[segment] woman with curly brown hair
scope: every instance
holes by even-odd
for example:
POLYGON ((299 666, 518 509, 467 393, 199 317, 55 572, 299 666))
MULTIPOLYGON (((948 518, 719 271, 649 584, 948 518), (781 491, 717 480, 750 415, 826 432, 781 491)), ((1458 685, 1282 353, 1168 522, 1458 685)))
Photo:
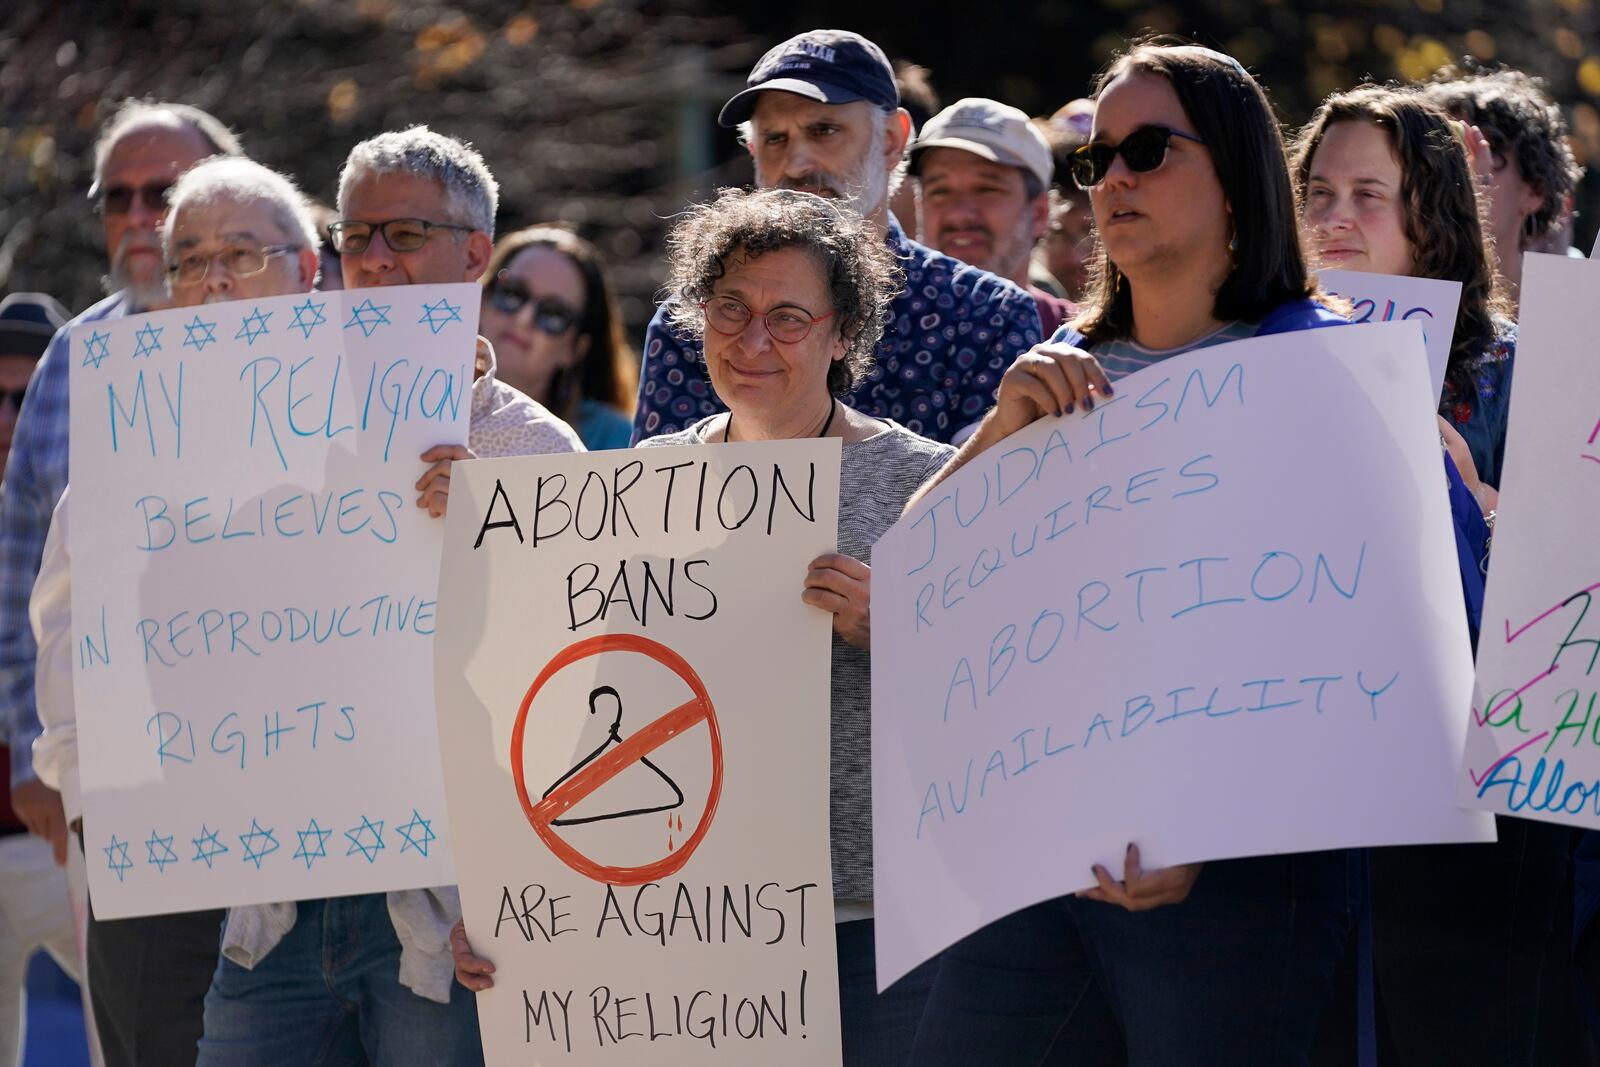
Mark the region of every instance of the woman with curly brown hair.
MULTIPOLYGON (((1565 827, 1499 816, 1497 843, 1370 849, 1373 960, 1383 1063, 1566 1064, 1578 1021, 1570 998, 1571 972, 1562 931, 1570 914, 1570 866, 1565 827)), ((1325 99, 1295 142, 1291 167, 1313 256, 1322 266, 1459 281, 1463 284, 1440 413, 1460 430, 1485 481, 1496 482, 1504 449, 1514 338, 1483 233, 1474 179, 1460 125, 1418 90, 1366 85, 1325 99)))
MULTIPOLYGON (((1313 259, 1321 266, 1460 282, 1462 287, 1439 414, 1464 438, 1479 480, 1490 487, 1497 486, 1504 450, 1515 335, 1484 235, 1476 187, 1463 140, 1452 120, 1419 91, 1367 85, 1327 98, 1295 140, 1291 166, 1313 259)), ((1485 491, 1479 500, 1492 509, 1493 496, 1485 491)))

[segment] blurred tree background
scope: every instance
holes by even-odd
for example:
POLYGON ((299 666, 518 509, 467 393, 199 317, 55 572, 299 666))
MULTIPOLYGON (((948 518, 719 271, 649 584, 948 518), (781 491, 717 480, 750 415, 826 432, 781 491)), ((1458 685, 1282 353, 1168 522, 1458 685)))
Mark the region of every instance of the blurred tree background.
MULTIPOLYGON (((998 97, 1040 115, 1085 92, 1094 73, 1130 36, 1149 31, 1182 33, 1234 54, 1266 83, 1287 126, 1302 122, 1323 94, 1365 79, 1421 78, 1462 55, 1520 67, 1546 78, 1569 116, 1580 161, 1600 163, 1600 4, 1595 0, 1350 0, 1219 0, 1186 4, 1101 0, 1072 3, 990 0, 969 6, 885 0, 867 4, 804 0, 787 5, 740 5, 709 0, 579 0, 520 3, 503 0, 105 0, 0 0, 0 292, 35 289, 53 293, 76 312, 97 297, 104 258, 97 220, 87 200, 95 128, 117 101, 131 95, 183 100, 208 109, 241 132, 250 155, 296 176, 310 194, 331 203, 339 167, 352 143, 381 130, 421 121, 477 144, 502 184, 501 230, 547 219, 565 220, 608 254, 635 338, 648 320, 661 272, 661 237, 673 212, 719 185, 749 181, 749 167, 730 132, 715 127, 715 112, 767 46, 809 27, 838 26, 864 33, 891 55, 925 65, 946 104, 966 94, 998 97)), ((1600 190, 1591 173, 1580 201, 1579 244, 1588 249, 1600 218, 1600 190)))

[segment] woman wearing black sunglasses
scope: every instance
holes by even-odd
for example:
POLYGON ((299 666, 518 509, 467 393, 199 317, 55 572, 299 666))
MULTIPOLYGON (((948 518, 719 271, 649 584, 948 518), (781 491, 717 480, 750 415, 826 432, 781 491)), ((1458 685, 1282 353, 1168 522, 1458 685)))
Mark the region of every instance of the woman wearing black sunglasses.
MULTIPOLYGON (((912 1059, 918 1063, 1045 1063, 1157 1065, 1304 1064, 1349 927, 1352 853, 1289 854, 1142 871, 1137 846, 1130 843, 1122 872, 1094 868, 1095 888, 1024 909, 972 935, 945 952, 912 1059)), ((1120 376, 1174 355, 1239 338, 1335 324, 1343 320, 1322 307, 1302 259, 1293 197, 1278 128, 1262 89, 1234 59, 1196 46, 1140 44, 1099 78, 1093 139, 1073 157, 1073 176, 1089 193, 1101 244, 1091 293, 1080 317, 1016 363, 1003 378, 995 407, 946 472, 1038 418, 1092 408, 1120 376)))
POLYGON ((507 234, 497 242, 485 272, 480 329, 495 349, 499 377, 538 401, 572 425, 590 451, 629 447, 638 373, 637 359, 628 347, 616 301, 597 249, 571 231, 552 225, 540 225, 507 234))

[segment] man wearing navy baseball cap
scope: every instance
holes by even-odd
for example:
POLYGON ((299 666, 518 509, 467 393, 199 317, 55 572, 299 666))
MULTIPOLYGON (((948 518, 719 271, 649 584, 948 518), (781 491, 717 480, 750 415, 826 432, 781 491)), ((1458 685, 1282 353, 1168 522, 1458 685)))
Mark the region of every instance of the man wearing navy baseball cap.
MULTIPOLYGON (((1041 341, 1040 322, 1031 297, 1011 283, 910 240, 888 209, 891 194, 903 175, 911 122, 900 106, 893 71, 881 48, 857 34, 841 30, 814 30, 794 37, 766 53, 749 74, 746 88, 725 103, 717 120, 725 127, 738 127, 752 159, 757 187, 796 189, 843 201, 879 228, 905 270, 905 285, 892 304, 892 319, 877 350, 877 366, 843 399, 865 414, 892 419, 927 437, 948 442, 976 423, 990 407, 1002 374, 1016 357, 1041 341)), ((677 334, 659 309, 647 335, 633 440, 679 430, 724 408, 711 389, 698 341, 677 334)))

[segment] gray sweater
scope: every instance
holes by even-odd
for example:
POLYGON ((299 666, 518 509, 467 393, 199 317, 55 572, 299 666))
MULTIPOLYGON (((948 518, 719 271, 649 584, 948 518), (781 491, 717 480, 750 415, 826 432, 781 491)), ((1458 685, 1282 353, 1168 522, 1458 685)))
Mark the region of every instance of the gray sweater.
MULTIPOLYGON (((871 901, 872 895, 871 750, 870 652, 850 646, 834 633, 831 660, 831 733, 830 840, 835 903, 871 901)), ((838 551, 870 564, 872 546, 899 517, 909 497, 954 455, 953 447, 926 439, 890 420, 880 420, 886 428, 865 441, 843 445, 842 456, 838 551)), ((715 415, 677 433, 647 439, 640 446, 705 444, 704 431, 715 415)))

